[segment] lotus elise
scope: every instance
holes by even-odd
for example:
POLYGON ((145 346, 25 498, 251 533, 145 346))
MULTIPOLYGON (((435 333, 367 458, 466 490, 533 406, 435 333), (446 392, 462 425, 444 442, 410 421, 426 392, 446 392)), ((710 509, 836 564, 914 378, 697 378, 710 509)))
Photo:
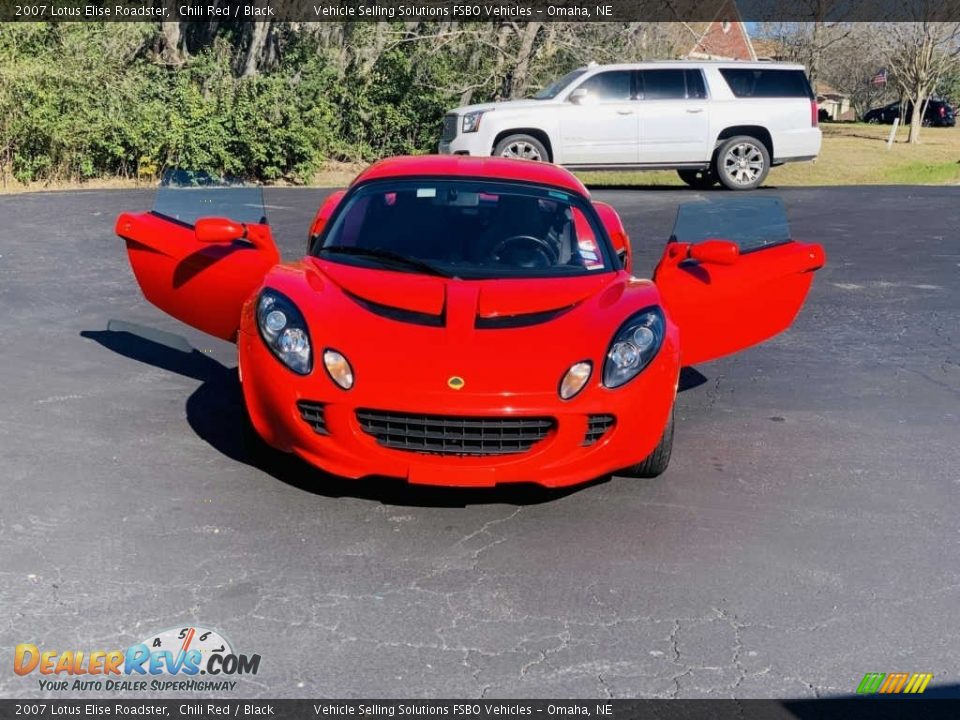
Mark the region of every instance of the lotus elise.
POLYGON ((551 164, 496 158, 429 156, 386 159, 364 170, 347 189, 328 195, 311 224, 304 258, 282 263, 265 216, 261 188, 163 185, 151 212, 121 215, 115 223, 144 296, 163 311, 200 330, 236 344, 246 421, 259 441, 342 477, 389 476, 424 484, 473 487, 525 481, 553 487, 575 484, 612 473, 642 477, 659 476, 670 462, 679 368, 717 358, 756 344, 786 329, 796 316, 825 257, 822 247, 792 240, 781 201, 771 197, 683 204, 652 280, 633 277, 631 242, 614 208, 594 199, 574 175, 551 164))

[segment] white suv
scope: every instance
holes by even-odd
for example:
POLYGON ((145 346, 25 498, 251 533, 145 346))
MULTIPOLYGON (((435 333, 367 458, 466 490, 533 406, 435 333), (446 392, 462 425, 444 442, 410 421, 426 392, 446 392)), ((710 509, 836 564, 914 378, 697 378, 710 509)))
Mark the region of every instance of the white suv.
POLYGON ((528 99, 466 106, 450 111, 444 118, 439 151, 444 154, 493 155, 549 161, 574 169, 676 169, 684 181, 695 187, 710 187, 718 181, 730 189, 749 190, 761 185, 772 165, 815 159, 821 146, 817 103, 802 65, 746 62, 674 61, 582 67, 569 73, 528 99))

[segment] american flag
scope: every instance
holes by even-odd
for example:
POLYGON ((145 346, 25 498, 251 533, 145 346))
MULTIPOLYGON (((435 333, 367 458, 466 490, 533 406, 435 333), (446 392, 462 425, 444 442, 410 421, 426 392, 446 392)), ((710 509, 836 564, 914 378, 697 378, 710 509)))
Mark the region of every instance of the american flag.
POLYGON ((886 85, 887 81, 887 68, 881 68, 878 73, 873 76, 871 80, 871 84, 881 86, 886 85))

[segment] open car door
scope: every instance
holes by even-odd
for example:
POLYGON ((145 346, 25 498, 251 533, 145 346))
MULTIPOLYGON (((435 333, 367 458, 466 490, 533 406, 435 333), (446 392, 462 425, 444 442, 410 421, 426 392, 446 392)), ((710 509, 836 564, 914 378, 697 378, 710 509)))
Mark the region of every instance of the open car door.
POLYGON ((164 180, 157 193, 153 209, 146 213, 123 213, 117 219, 116 232, 125 242, 131 266, 145 298, 168 314, 196 328, 222 339, 234 341, 239 330, 241 307, 259 285, 269 269, 280 260, 267 223, 261 187, 230 185, 205 177, 176 174, 164 180))
POLYGON ((653 276, 667 312, 680 329, 681 363, 690 365, 716 359, 759 343, 785 330, 797 315, 808 293, 815 271, 825 264, 825 253, 820 245, 797 242, 792 239, 784 206, 778 198, 761 197, 710 202, 690 202, 680 206, 672 235, 653 276))

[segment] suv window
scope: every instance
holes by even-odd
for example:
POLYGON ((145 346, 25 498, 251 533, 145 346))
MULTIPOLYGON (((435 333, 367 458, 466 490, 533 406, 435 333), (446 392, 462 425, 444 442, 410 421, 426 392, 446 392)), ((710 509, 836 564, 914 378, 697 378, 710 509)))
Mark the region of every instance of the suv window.
POLYGON ((812 99, 813 95, 805 73, 801 70, 721 68, 720 72, 735 96, 739 98, 805 98, 812 99))
POLYGON ((698 70, 686 70, 687 94, 687 99, 705 99, 707 96, 705 84, 702 71, 698 70))
POLYGON ((633 97, 632 84, 632 71, 609 71, 596 74, 584 81, 577 89, 587 89, 596 100, 603 102, 630 101, 633 97))
POLYGON ((644 70, 639 72, 639 79, 642 96, 645 100, 672 99, 686 99, 686 88, 685 71, 681 69, 664 69, 662 70, 644 70))

